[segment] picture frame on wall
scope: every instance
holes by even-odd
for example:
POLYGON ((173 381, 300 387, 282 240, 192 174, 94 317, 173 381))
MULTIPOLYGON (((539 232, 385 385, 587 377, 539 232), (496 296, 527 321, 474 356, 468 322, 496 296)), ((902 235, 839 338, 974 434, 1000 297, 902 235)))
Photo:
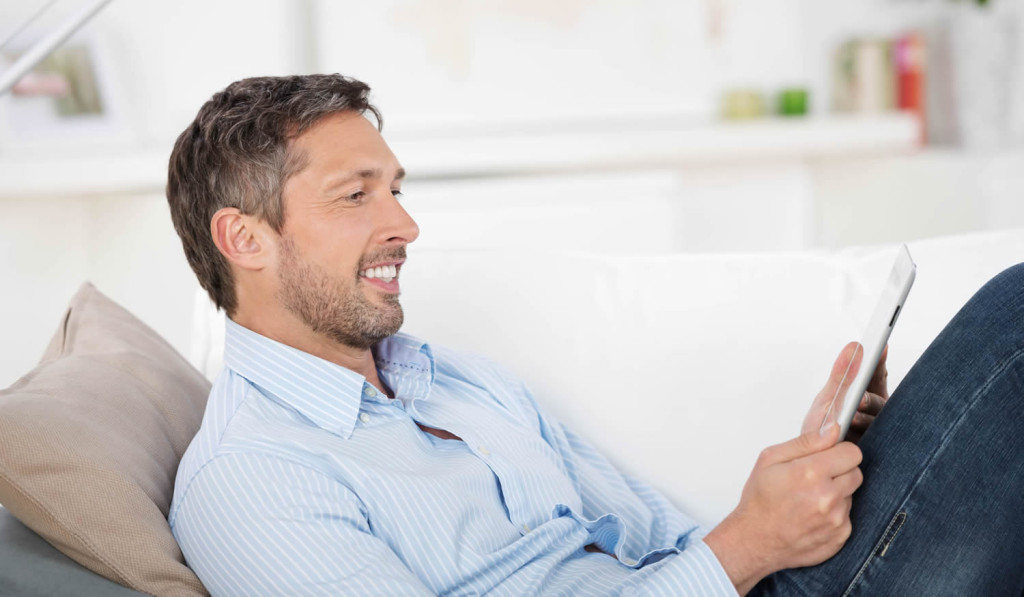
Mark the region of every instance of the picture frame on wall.
MULTIPOLYGON (((46 58, 16 84, 8 94, 0 98, 0 155, 48 154, 123 146, 131 143, 134 137, 125 117, 121 95, 109 62, 109 52, 99 36, 76 35, 46 58)), ((0 69, 7 68, 37 40, 27 39, 3 49, 0 53, 0 69)))

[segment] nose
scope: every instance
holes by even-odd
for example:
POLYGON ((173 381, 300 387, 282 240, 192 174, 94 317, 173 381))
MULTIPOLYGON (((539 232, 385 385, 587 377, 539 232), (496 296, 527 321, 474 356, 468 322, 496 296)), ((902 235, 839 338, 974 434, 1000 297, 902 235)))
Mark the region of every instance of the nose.
POLYGON ((419 235, 419 229, 416 223, 396 198, 393 195, 385 201, 386 207, 383 220, 384 224, 381 230, 382 241, 391 244, 406 244, 414 242, 419 235))

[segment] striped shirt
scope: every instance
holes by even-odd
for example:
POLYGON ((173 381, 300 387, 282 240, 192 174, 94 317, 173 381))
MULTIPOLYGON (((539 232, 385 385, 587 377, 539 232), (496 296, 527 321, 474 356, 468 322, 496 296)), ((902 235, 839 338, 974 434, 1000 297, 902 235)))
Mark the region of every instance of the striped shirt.
POLYGON ((201 428, 179 464, 169 522, 187 561, 213 595, 702 595, 737 595, 720 564, 702 538, 706 532, 647 485, 622 474, 578 436, 540 411, 534 398, 515 377, 485 358, 457 353, 399 334, 380 342, 373 350, 378 373, 395 398, 381 394, 359 374, 269 339, 227 320, 224 370, 214 383, 201 428), (417 424, 450 432, 461 439, 442 439, 422 431, 417 424))

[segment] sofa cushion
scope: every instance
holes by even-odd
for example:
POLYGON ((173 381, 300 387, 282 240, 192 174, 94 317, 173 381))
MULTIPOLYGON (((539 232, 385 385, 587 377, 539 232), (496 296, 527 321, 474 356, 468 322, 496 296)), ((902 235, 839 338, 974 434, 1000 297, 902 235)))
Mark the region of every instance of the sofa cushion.
POLYGON ((210 384, 150 328, 87 283, 75 295, 39 365, 7 390, 0 391, 0 504, 55 547, 80 564, 122 585, 154 595, 201 595, 207 592, 187 566, 166 522, 178 462, 200 424, 210 384))
MULTIPOLYGON (((826 251, 714 254, 609 255, 520 251, 417 251, 413 245, 401 273, 406 332, 435 343, 486 354, 522 377, 544 409, 581 434, 625 472, 652 483, 682 509, 711 526, 732 510, 761 449, 796 436, 811 400, 824 383, 835 357, 847 341, 859 339, 898 250, 896 244, 826 251)), ((1014 230, 910 242, 909 249, 919 267, 917 280, 890 341, 889 382, 893 390, 926 347, 970 296, 997 272, 1023 259, 1024 231, 1014 230)))
POLYGON ((26 527, 4 509, 0 507, 0 590, 4 595, 59 597, 123 597, 138 596, 143 594, 124 587, 87 570, 52 547, 37 534, 26 527))

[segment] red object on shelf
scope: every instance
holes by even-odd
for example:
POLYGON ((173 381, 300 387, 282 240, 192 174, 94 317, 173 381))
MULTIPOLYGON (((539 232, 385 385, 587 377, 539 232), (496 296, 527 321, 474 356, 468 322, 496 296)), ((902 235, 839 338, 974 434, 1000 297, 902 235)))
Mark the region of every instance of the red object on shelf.
POLYGON ((13 96, 50 96, 59 97, 67 95, 70 90, 70 85, 66 77, 61 74, 31 72, 15 83, 11 90, 13 96))
POLYGON ((912 33, 899 37, 894 44, 894 56, 896 79, 896 108, 914 113, 920 119, 922 134, 921 143, 925 142, 927 135, 925 87, 926 77, 926 42, 924 36, 919 33, 912 33))

